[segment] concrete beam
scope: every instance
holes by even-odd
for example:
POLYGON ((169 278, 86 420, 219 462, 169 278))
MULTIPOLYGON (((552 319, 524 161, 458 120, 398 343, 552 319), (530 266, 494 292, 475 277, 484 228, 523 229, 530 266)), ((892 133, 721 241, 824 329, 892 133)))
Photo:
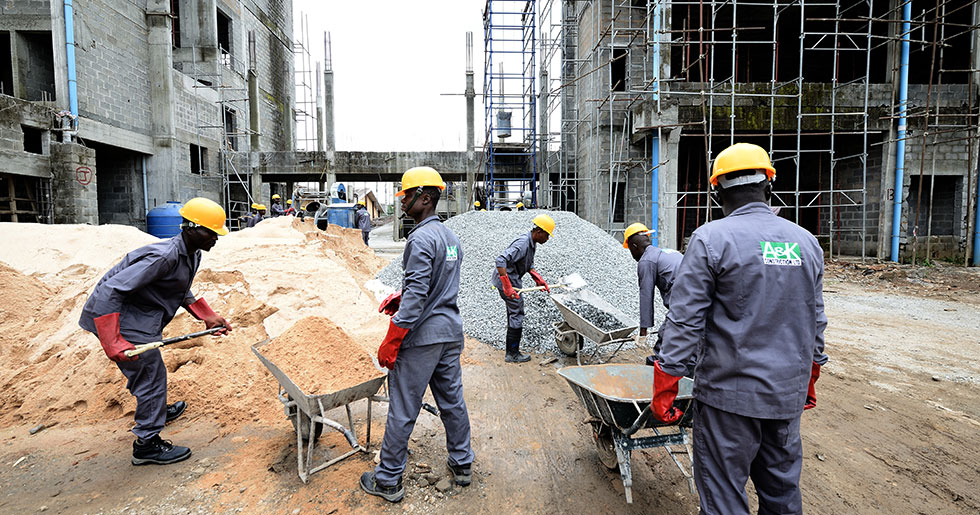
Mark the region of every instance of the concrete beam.
POLYGON ((123 129, 81 116, 78 125, 78 134, 84 140, 89 140, 140 152, 146 154, 154 154, 153 138, 148 135, 138 133, 123 129))
POLYGON ((52 177, 51 164, 49 156, 36 154, 20 151, 0 149, 0 173, 10 174, 14 175, 36 177, 49 179, 52 177))

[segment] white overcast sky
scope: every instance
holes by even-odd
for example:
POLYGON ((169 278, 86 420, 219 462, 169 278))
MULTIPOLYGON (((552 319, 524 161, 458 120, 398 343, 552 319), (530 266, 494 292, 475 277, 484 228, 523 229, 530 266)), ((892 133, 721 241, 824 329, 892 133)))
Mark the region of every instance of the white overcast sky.
MULTIPOLYGON (((300 23, 307 19, 312 60, 323 62, 323 33, 331 32, 333 69, 335 86, 334 123, 337 150, 382 151, 465 150, 466 138, 465 98, 461 96, 442 96, 443 92, 462 94, 465 88, 465 32, 474 32, 474 60, 476 91, 481 93, 483 56, 482 33, 482 11, 486 0, 432 0, 421 2, 398 0, 349 1, 343 0, 293 0, 296 39, 300 38, 300 23)), ((483 145, 482 98, 476 98, 476 145, 483 145)))

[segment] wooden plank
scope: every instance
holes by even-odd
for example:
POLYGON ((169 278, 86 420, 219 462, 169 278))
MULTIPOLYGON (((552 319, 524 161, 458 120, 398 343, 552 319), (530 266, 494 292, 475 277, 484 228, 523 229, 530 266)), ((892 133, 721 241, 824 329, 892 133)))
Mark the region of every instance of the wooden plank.
POLYGON ((11 212, 11 222, 17 222, 20 220, 18 218, 15 188, 13 180, 8 180, 8 186, 10 201, 9 203, 11 212))

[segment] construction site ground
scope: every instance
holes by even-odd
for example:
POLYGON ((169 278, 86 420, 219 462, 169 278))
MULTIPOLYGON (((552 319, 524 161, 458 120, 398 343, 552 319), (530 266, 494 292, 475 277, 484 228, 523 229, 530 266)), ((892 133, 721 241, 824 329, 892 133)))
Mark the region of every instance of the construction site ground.
MULTIPOLYGON (((405 500, 394 506, 362 492, 356 483, 361 473, 371 468, 383 431, 385 404, 375 411, 372 449, 313 475, 306 485, 296 475, 296 436, 275 400, 276 382, 268 373, 255 375, 255 383, 237 394, 222 391, 234 404, 191 402, 184 417, 168 426, 162 435, 195 451, 189 460, 172 466, 130 466, 132 407, 130 400, 99 418, 64 419, 30 435, 39 419, 22 415, 6 421, 0 431, 0 512, 7 513, 368 513, 698 513, 697 498, 663 449, 634 452, 633 505, 627 505, 619 475, 599 463, 584 409, 556 370, 574 359, 545 364, 546 355, 520 365, 504 364, 502 353, 469 339, 463 357, 464 386, 476 456, 473 486, 440 491, 420 475, 428 469, 447 479, 443 430, 438 417, 422 412, 410 443, 405 500), (227 423, 221 410, 240 410, 243 401, 257 408, 227 423)), ((803 414, 804 466, 802 480, 803 499, 807 513, 977 513, 980 509, 980 402, 980 274, 978 270, 944 266, 916 268, 837 261, 826 266, 825 297, 829 322, 825 339, 830 360, 817 384, 818 407, 803 414)), ((350 449, 340 434, 329 430, 321 438, 322 449, 335 454, 350 449)), ((616 361, 641 362, 645 353, 631 349, 616 356, 616 361)), ((193 354, 198 366, 220 367, 222 358, 193 354)), ((359 437, 364 439, 365 402, 355 405, 359 437)), ((122 376, 109 376, 112 390, 127 396, 122 376)), ((171 402, 178 387, 179 379, 171 378, 171 402)), ((207 343, 207 351, 221 350, 216 345, 242 345, 207 343)))

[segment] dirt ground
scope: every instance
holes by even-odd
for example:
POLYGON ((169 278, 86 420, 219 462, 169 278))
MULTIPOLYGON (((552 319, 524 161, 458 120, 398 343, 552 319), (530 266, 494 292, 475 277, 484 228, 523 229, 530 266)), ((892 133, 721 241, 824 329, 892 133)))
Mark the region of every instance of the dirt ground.
MULTIPOLYGON (((420 416, 410 446, 406 500, 395 506, 363 493, 356 485, 359 475, 373 466, 373 456, 382 436, 385 404, 375 404, 371 452, 360 454, 312 476, 306 485, 296 475, 296 436, 286 418, 267 413, 232 432, 222 431, 211 417, 194 416, 199 407, 191 405, 183 418, 168 426, 162 435, 194 450, 191 460, 175 465, 138 467, 129 465, 131 411, 100 422, 62 423, 30 435, 31 424, 14 422, 0 429, 0 512, 107 513, 371 513, 697 513, 697 497, 663 449, 634 452, 633 505, 627 505, 618 474, 603 467, 597 457, 585 411, 556 370, 571 360, 541 365, 544 355, 521 365, 503 364, 501 353, 471 339, 463 356, 464 384, 471 420, 476 457, 473 486, 441 493, 418 474, 430 467, 439 477, 448 477, 441 421, 425 411, 420 416)), ((917 268, 840 262, 827 265, 825 295, 829 322, 826 337, 830 360, 817 384, 818 407, 803 416, 804 463, 802 485, 805 506, 808 513, 977 513, 980 509, 980 401, 980 360, 980 270, 949 267, 917 268)), ((268 374, 247 391, 267 396, 255 401, 270 411, 276 383, 268 374)), ((332 456, 350 449, 341 435, 331 431, 321 437, 321 449, 332 456)), ((359 437, 364 439, 365 401, 353 407, 359 437)), ((641 361, 641 352, 620 352, 615 361, 641 361)), ((116 382, 121 391, 125 382, 120 374, 116 382)), ((331 413, 343 420, 342 410, 331 413)))

